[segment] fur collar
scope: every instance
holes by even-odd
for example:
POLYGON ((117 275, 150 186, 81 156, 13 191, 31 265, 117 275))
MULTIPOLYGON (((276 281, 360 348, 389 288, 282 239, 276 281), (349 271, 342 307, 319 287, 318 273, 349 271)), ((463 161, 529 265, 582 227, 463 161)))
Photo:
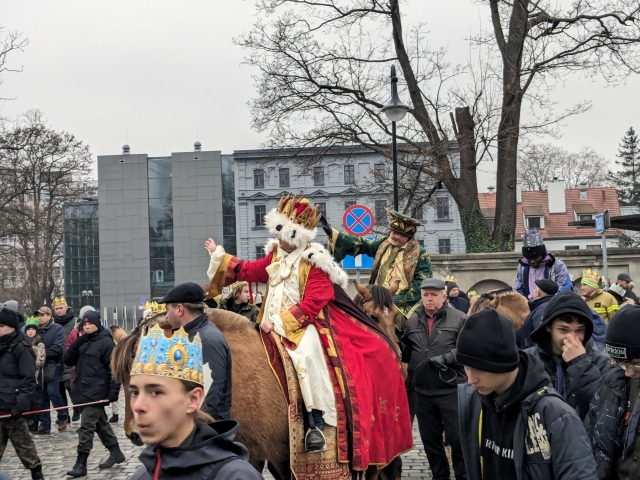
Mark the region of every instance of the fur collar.
MULTIPOLYGON (((302 260, 308 261, 311 265, 327 273, 331 282, 338 285, 343 288, 347 288, 348 282, 348 277, 346 273, 335 261, 333 257, 321 244, 315 243, 311 243, 305 250, 302 256, 302 260)), ((278 247, 278 241, 270 238, 264 248, 267 255, 272 252, 276 252, 278 247)))

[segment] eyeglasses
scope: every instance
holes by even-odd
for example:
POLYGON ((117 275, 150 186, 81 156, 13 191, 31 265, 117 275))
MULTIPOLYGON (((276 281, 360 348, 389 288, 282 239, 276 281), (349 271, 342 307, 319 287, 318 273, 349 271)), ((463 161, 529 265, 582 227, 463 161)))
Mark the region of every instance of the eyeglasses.
POLYGON ((628 362, 621 362, 614 359, 612 359, 611 362, 612 364, 617 366, 626 371, 627 370, 640 373, 640 364, 636 364, 628 362))

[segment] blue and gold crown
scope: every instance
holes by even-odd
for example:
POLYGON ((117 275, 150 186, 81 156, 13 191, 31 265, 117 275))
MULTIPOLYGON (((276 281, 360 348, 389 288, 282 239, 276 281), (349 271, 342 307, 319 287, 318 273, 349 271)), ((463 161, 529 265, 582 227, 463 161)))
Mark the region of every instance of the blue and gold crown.
POLYGON ((194 336, 193 341, 189 341, 187 333, 182 327, 173 333, 172 337, 166 337, 163 330, 156 324, 149 329, 146 335, 142 335, 140 339, 130 375, 148 375, 163 376, 191 382, 204 386, 202 345, 199 333, 194 336))

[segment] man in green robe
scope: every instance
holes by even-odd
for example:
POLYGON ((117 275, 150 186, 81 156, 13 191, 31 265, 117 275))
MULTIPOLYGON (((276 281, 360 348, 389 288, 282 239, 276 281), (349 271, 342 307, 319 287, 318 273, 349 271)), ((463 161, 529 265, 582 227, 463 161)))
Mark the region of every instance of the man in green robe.
POLYGON ((374 258, 369 283, 388 287, 396 281, 401 281, 397 293, 394 297, 394 302, 400 312, 407 317, 420 302, 421 294, 420 285, 423 280, 432 276, 432 269, 429 255, 414 237, 418 226, 423 226, 421 222, 396 211, 387 209, 390 216, 389 235, 373 241, 339 232, 331 227, 323 216, 321 221, 323 228, 329 239, 329 248, 338 262, 348 255, 356 256, 360 254, 365 254, 374 258))

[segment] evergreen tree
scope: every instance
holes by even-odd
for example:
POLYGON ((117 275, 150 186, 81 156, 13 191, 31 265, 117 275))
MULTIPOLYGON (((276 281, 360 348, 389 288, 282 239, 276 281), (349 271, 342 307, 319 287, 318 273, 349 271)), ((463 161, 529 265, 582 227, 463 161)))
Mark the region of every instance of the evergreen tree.
POLYGON ((640 148, 638 136, 631 126, 623 138, 619 148, 617 156, 620 160, 614 161, 621 169, 617 172, 610 174, 610 178, 615 181, 620 203, 629 206, 640 206, 640 148))

